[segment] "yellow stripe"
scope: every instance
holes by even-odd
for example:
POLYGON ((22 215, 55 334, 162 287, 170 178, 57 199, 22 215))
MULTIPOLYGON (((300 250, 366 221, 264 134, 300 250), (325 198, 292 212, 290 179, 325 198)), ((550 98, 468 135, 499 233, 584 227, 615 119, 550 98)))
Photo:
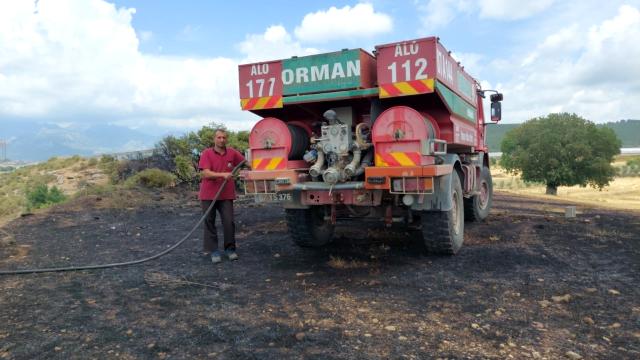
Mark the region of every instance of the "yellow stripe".
POLYGON ((252 169, 254 169, 255 170, 262 160, 263 159, 253 159, 252 164, 252 169))
POLYGON ((379 90, 379 97, 382 98, 389 97, 389 93, 384 88, 380 87, 379 90))
POLYGON ((261 97, 257 102, 253 108, 254 109, 263 109, 267 102, 269 101, 270 97, 261 97))
POLYGON ((388 165, 376 152, 375 157, 375 166, 388 166, 388 165))
POLYGON ((434 79, 422 79, 424 80, 419 80, 426 86, 431 90, 435 89, 434 88, 434 79))
POLYGON ((274 170, 280 164, 283 159, 284 158, 278 157, 274 158, 272 158, 269 163, 266 167, 266 170, 274 170))
POLYGON ((280 96, 278 101, 277 102, 275 106, 277 108, 282 108, 283 106, 283 100, 282 96, 280 96))
POLYGON ((405 153, 401 152, 391 152, 390 155, 394 157, 401 165, 402 166, 416 166, 416 165, 405 153))
POLYGON ((251 99, 241 99, 241 108, 244 109, 246 105, 249 101, 251 99))
POLYGON ((417 91, 411 86, 406 82, 399 82, 394 84, 396 88, 400 90, 403 94, 411 94, 409 95, 417 94, 417 91))

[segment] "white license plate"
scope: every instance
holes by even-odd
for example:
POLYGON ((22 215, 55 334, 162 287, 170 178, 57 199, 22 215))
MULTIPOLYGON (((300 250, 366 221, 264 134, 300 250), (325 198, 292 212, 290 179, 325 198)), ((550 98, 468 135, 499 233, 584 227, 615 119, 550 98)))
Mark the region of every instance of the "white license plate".
POLYGON ((256 194, 255 197, 255 202, 258 203, 275 203, 287 201, 291 201, 292 197, 290 193, 279 193, 275 194, 256 194))

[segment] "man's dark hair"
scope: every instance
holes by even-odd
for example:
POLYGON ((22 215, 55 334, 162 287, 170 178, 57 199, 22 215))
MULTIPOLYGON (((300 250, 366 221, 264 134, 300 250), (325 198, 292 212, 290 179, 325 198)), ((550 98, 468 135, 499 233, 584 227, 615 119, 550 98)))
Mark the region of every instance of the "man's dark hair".
POLYGON ((226 128, 222 127, 217 127, 216 129, 215 127, 214 134, 218 132, 222 132, 223 133, 228 134, 228 132, 226 128))

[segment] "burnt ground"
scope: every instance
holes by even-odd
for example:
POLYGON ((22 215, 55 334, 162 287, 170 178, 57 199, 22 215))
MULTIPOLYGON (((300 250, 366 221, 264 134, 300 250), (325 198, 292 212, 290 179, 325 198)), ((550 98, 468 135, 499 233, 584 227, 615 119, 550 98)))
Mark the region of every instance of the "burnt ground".
MULTIPOLYGON (((338 241, 323 250, 306 250, 293 246, 286 233, 283 211, 274 205, 260 206, 241 201, 236 205, 240 261, 213 266, 200 252, 200 229, 179 249, 154 262, 118 269, 0 277, 0 358, 21 359, 43 358, 292 359, 558 358, 640 358, 640 213, 578 207, 577 219, 564 219, 563 204, 497 193, 488 222, 466 224, 466 244, 456 257, 426 256, 405 236, 359 224, 340 229, 338 241)), ((126 261, 159 252, 182 237, 199 218, 199 206, 192 196, 149 194, 149 201, 135 207, 115 207, 93 196, 9 223, 2 229, 15 238, 15 244, 0 247, 0 268, 8 269, 126 261)))

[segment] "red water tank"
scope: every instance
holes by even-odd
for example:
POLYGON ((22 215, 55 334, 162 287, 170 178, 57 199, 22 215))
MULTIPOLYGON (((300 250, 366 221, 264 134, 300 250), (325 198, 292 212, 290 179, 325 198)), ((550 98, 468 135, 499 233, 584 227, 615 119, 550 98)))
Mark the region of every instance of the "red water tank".
POLYGON ((403 140, 416 140, 431 138, 439 138, 439 129, 433 118, 427 114, 406 106, 394 106, 383 112, 375 121, 372 131, 372 138, 373 142, 403 140))
POLYGON ((252 129, 249 138, 249 146, 251 150, 266 149, 284 149, 284 153, 288 155, 289 160, 300 160, 309 146, 309 137, 308 130, 295 123, 288 124, 281 120, 273 117, 268 117, 260 120, 252 129))
POLYGON ((372 130, 372 141, 374 145, 376 155, 375 160, 376 166, 413 166, 426 165, 432 163, 434 159, 422 155, 423 140, 439 138, 439 129, 437 124, 431 116, 406 106, 394 106, 384 111, 375 121, 372 130))

